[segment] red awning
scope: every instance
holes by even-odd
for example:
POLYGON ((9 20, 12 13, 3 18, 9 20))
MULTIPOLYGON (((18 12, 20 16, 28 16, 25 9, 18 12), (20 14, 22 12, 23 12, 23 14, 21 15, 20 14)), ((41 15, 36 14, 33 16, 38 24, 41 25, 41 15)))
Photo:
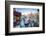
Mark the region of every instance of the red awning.
POLYGON ((14 11, 14 16, 21 16, 21 13, 19 12, 14 11))

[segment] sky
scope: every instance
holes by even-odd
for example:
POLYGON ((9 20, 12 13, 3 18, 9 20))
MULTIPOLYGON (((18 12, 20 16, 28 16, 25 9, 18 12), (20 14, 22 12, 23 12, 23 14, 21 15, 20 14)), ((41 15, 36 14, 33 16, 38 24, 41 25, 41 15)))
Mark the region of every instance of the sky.
POLYGON ((15 10, 22 13, 22 14, 26 14, 35 13, 40 12, 36 9, 32 8, 16 8, 15 10))

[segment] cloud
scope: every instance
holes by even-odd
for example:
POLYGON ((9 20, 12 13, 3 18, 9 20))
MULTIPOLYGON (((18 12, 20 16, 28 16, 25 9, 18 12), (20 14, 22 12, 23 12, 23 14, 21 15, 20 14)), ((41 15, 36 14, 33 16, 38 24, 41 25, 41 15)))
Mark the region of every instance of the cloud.
POLYGON ((37 13, 38 12, 37 9, 29 8, 16 8, 15 10, 22 13, 23 14, 33 13, 37 13))

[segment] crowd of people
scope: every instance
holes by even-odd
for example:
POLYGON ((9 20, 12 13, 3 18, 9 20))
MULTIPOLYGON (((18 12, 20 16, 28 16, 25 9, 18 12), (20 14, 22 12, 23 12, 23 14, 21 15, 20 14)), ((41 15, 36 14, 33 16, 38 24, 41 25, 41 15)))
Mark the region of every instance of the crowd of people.
POLYGON ((31 19, 31 16, 30 18, 28 17, 22 17, 18 22, 14 22, 14 26, 17 27, 39 27, 39 23, 36 21, 31 19))
POLYGON ((21 23, 20 22, 21 26, 26 27, 38 27, 39 25, 37 21, 31 19, 31 18, 25 17, 27 18, 22 18, 21 23))

